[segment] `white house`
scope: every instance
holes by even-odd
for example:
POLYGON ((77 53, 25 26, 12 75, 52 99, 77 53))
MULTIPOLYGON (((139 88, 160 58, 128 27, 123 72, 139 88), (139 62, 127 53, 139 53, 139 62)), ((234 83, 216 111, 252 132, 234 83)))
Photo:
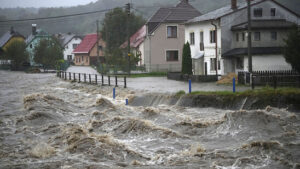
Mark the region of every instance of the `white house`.
POLYGON ((60 43, 64 50, 63 52, 64 56, 64 60, 71 62, 75 61, 74 60, 74 54, 72 53, 74 49, 76 49, 79 44, 81 43, 82 39, 82 38, 74 34, 69 33, 67 34, 58 34, 55 36, 59 39, 60 43))
MULTIPOLYGON (((194 61, 194 73, 202 75, 206 74, 210 75, 216 73, 216 65, 218 65, 218 74, 222 75, 231 72, 237 73, 240 70, 248 71, 247 44, 247 30, 248 26, 247 17, 247 3, 237 3, 237 0, 231 0, 231 5, 229 5, 192 19, 185 23, 185 40, 191 43, 191 47, 192 57, 194 61), (217 34, 213 33, 217 29, 217 34)), ((252 35, 252 47, 251 51, 252 55, 252 63, 253 71, 262 70, 287 70, 291 69, 290 64, 286 63, 282 53, 282 49, 288 30, 295 24, 300 25, 299 15, 274 0, 252 0, 251 5, 252 35)))

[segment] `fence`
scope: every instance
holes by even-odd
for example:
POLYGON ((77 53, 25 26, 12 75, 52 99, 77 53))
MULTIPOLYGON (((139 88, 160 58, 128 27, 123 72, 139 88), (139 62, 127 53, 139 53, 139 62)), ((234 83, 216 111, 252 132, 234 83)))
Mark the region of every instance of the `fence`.
POLYGON ((125 89, 127 87, 127 83, 126 76, 122 77, 114 76, 107 76, 95 74, 76 73, 61 71, 57 71, 57 77, 59 77, 65 80, 69 80, 78 82, 82 82, 92 84, 105 86, 105 85, 118 87, 119 86, 123 85, 125 89))
POLYGON ((300 75, 298 72, 290 70, 286 70, 288 71, 253 71, 252 73, 252 77, 251 74, 248 72, 239 72, 238 75, 238 82, 243 84, 248 83, 250 83, 250 76, 252 82, 251 84, 253 89, 256 86, 260 85, 260 86, 264 85, 274 86, 275 89, 278 86, 288 86, 299 87, 300 85, 300 75))
POLYGON ((184 75, 179 72, 168 72, 167 74, 167 78, 169 79, 181 81, 188 81, 189 79, 193 82, 214 82, 218 80, 216 79, 218 79, 216 75, 184 75))

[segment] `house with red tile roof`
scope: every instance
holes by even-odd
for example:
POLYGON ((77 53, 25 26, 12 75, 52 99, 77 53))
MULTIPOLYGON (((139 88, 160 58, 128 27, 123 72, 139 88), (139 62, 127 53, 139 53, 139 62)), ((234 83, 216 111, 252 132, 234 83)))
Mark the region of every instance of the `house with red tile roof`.
MULTIPOLYGON (((131 52, 133 53, 140 58, 140 61, 138 62, 138 66, 144 65, 145 63, 144 56, 145 48, 144 50, 145 44, 144 46, 144 41, 146 37, 146 25, 143 25, 137 32, 130 37, 130 42, 131 52)), ((121 46, 121 48, 127 48, 127 46, 128 42, 126 40, 121 46)))
POLYGON ((94 34, 90 34, 86 35, 82 41, 78 46, 72 53, 75 55, 74 59, 74 63, 75 65, 79 65, 88 66, 92 64, 96 64, 98 56, 99 55, 101 61, 104 61, 104 49, 106 46, 106 44, 102 39, 100 35, 97 44, 97 35, 95 32, 94 34), (98 51, 99 53, 97 56, 97 52, 98 51))

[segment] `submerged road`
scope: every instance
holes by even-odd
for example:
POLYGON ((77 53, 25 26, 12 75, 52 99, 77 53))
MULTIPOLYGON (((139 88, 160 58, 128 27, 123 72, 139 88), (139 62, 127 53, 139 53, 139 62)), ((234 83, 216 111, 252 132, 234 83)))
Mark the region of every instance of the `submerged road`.
MULTIPOLYGON (((112 87, 104 86, 89 85, 64 81, 58 78, 53 74, 27 74, 19 72, 0 71, 0 168, 51 168, 55 169, 60 168, 66 169, 77 168, 132 168, 151 169, 213 168, 217 169, 272 168, 280 169, 291 168, 299 168, 300 158, 300 126, 299 117, 297 113, 271 107, 265 109, 248 111, 244 110, 239 111, 210 108, 204 108, 182 107, 174 105, 166 105, 146 106, 142 105, 130 106, 125 106, 124 99, 142 95, 143 91, 138 91, 133 86, 127 89, 117 88, 117 98, 112 100, 112 87)), ((155 99, 169 99, 158 95, 149 99, 149 102, 155 102, 155 99)))

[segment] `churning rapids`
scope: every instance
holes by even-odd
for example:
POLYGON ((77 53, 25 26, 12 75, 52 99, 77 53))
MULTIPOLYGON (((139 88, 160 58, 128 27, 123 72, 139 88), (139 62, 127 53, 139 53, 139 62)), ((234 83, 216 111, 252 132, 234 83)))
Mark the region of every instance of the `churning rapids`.
MULTIPOLYGON (((141 168, 145 169, 172 168, 214 168, 218 169, 271 168, 277 169, 294 168, 300 168, 300 129, 299 114, 282 109, 270 107, 260 110, 226 110, 211 108, 204 108, 182 107, 175 104, 171 105, 165 105, 145 106, 141 105, 131 106, 125 106, 124 102, 125 98, 133 99, 137 92, 129 89, 117 88, 117 100, 112 100, 112 88, 107 86, 102 87, 94 85, 66 82, 56 78, 54 74, 27 74, 19 72, 12 72, 0 71, 0 168, 60 168, 64 169, 75 168, 141 168)), ((153 102, 160 97, 149 98, 149 102, 153 102)))

